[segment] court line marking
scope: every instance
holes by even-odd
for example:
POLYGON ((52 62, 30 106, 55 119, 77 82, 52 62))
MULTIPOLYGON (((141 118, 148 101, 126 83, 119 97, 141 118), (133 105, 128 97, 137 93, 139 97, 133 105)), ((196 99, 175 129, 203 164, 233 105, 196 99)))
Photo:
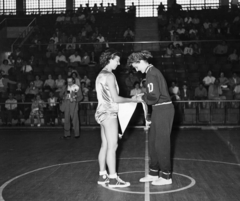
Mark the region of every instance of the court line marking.
MULTIPOLYGON (((164 194, 177 192, 181 191, 186 190, 194 186, 196 183, 195 179, 192 178, 192 177, 182 174, 174 172, 172 173, 176 175, 182 176, 189 179, 191 181, 190 184, 184 187, 172 190, 161 191, 157 192, 150 192, 149 190, 149 196, 150 198, 150 194, 164 194)), ((122 189, 118 188, 110 188, 105 185, 103 185, 103 187, 112 191, 123 192, 121 193, 138 194, 145 194, 145 190, 144 192, 134 191, 127 191, 123 189, 128 189, 126 188, 122 189)), ((142 171, 128 171, 130 172, 126 172, 118 173, 119 174, 126 174, 140 172, 144 172, 142 171)), ((145 182, 148 183, 149 185, 149 182, 145 182)))
MULTIPOLYGON (((146 133, 145 140, 145 177, 149 172, 149 160, 148 145, 148 130, 146 130, 145 135, 146 133)), ((145 189, 144 200, 146 201, 150 201, 150 186, 149 182, 145 182, 144 187, 145 185, 144 191, 145 189)))
MULTIPOLYGON (((20 175, 16 176, 13 178, 7 181, 0 186, 0 201, 5 201, 3 198, 2 194, 5 187, 11 183, 13 181, 19 178, 32 173, 46 169, 54 167, 66 165, 73 164, 82 163, 93 162, 97 162, 97 160, 85 160, 83 161, 78 161, 63 163, 52 165, 40 168, 30 171, 27 172, 20 175)), ((240 164, 236 163, 232 163, 228 162, 220 161, 207 160, 201 159, 195 159, 177 158, 173 158, 173 160, 179 160, 192 161, 201 162, 218 163, 228 165, 240 166, 240 164)), ((138 157, 135 157, 131 158, 118 158, 118 160, 144 160, 144 158, 138 157)))

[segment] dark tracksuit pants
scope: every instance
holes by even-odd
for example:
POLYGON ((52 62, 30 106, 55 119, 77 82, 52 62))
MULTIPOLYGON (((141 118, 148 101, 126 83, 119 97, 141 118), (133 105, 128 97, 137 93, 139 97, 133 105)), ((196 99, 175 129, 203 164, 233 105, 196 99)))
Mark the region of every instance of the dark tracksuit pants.
POLYGON ((64 111, 64 135, 65 137, 70 136, 71 121, 72 119, 73 127, 73 128, 75 136, 79 136, 79 125, 78 108, 78 102, 70 102, 70 100, 66 100, 66 107, 64 111))
POLYGON ((159 170, 162 173, 161 176, 166 179, 171 178, 171 146, 170 139, 172 127, 174 116, 174 106, 171 104, 167 104, 165 105, 153 106, 152 108, 151 125, 149 135, 149 145, 150 165, 150 169, 149 174, 155 176, 159 174, 159 170))

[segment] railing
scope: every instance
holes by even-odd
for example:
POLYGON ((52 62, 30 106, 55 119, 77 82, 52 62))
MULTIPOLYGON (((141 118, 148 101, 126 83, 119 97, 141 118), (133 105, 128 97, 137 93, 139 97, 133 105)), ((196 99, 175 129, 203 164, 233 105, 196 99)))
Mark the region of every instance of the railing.
POLYGON ((7 18, 3 19, 0 23, 0 31, 4 28, 6 27, 7 20, 5 19, 7 18))
MULTIPOLYGON (((217 127, 228 127, 226 126, 239 127, 240 125, 240 100, 206 100, 202 101, 198 100, 190 100, 186 101, 175 101, 173 102, 175 109, 174 126, 209 126, 213 125, 217 127)), ((79 106, 79 114, 80 122, 82 126, 96 126, 97 124, 94 117, 97 105, 97 102, 81 102, 79 106)), ((141 104, 139 104, 130 122, 130 126, 143 126, 145 121, 141 104)), ((58 108, 55 121, 60 125, 64 122, 63 114, 58 108)), ((43 111, 44 116, 43 119, 47 119, 48 113, 47 106, 43 111)), ((0 103, 0 107, 3 109, 5 104, 6 103, 0 103)), ((30 107, 31 103, 23 103, 29 106, 29 114, 30 112, 30 107)), ((2 109, 1 114, 4 115, 4 111, 2 109)), ((15 116, 15 120, 19 118, 19 116, 15 116)), ((42 123, 47 123, 42 120, 42 123)), ((22 103, 18 103, 19 105, 22 103)))
POLYGON ((27 39, 28 38, 27 35, 28 37, 31 33, 33 29, 33 26, 36 25, 36 18, 34 18, 29 24, 26 28, 19 36, 12 44, 11 46, 11 50, 13 53, 14 49, 14 45, 15 47, 18 42, 18 47, 21 47, 27 39), (19 40, 20 40, 23 39, 20 43, 19 40))

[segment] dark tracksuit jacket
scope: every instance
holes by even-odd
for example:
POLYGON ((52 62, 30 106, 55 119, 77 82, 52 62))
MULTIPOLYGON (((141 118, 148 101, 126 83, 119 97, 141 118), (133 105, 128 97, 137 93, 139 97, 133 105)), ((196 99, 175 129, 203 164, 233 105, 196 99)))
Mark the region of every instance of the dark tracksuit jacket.
POLYGON ((158 69, 151 65, 146 69, 146 74, 147 94, 143 95, 143 99, 148 105, 152 105, 151 127, 149 133, 149 148, 150 164, 150 168, 149 175, 158 175, 160 171, 162 177, 167 178, 171 177, 171 166, 170 151, 171 147, 170 142, 170 138, 172 126, 174 115, 174 108, 169 94, 167 85, 165 79, 162 74, 158 69))

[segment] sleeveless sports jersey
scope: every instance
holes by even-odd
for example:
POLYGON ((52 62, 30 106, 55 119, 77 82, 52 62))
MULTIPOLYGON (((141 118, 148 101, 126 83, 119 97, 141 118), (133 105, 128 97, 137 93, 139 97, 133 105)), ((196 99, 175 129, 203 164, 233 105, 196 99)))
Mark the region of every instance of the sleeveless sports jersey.
MULTIPOLYGON (((110 93, 109 88, 107 85, 107 79, 110 74, 114 75, 113 73, 103 69, 99 74, 96 79, 96 84, 95 84, 97 95, 98 102, 98 106, 96 111, 95 116, 96 121, 100 124, 105 120, 109 118, 117 118, 118 108, 118 103, 115 103, 112 98, 110 93)), ((115 77, 115 83, 117 91, 118 94, 119 92, 119 88, 115 77)))

